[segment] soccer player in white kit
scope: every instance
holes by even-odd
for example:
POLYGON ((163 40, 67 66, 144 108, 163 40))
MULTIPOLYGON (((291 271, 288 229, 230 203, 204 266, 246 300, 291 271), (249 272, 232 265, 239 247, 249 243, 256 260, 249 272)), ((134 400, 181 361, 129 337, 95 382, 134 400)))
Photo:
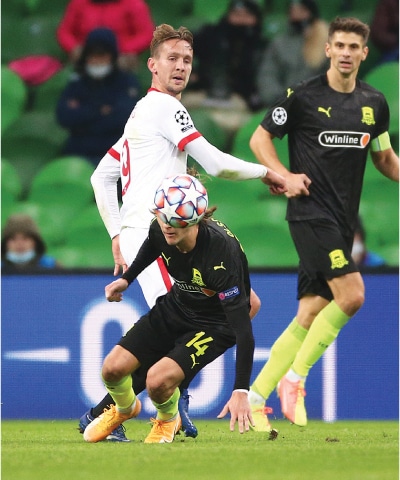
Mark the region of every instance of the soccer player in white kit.
MULTIPOLYGON (((209 143, 197 130, 188 112, 180 101, 181 94, 188 82, 192 68, 193 54, 193 38, 191 32, 183 27, 177 29, 162 23, 154 32, 147 65, 152 74, 152 84, 147 94, 135 106, 126 124, 122 138, 103 157, 91 178, 98 209, 112 241, 112 250, 115 264, 114 275, 118 275, 120 270, 124 272, 134 259, 148 232, 153 215, 150 210, 157 187, 165 177, 176 174, 186 173, 188 155, 195 159, 209 175, 233 180, 260 179, 267 185, 273 194, 282 194, 286 189, 283 177, 261 165, 243 161, 221 151, 209 143), (122 206, 119 210, 117 184, 120 177, 122 186, 122 206)), ((155 261, 137 277, 147 303, 151 309, 159 295, 165 294, 173 283, 161 261, 155 261)), ((187 390, 181 395, 186 401, 186 412, 181 412, 183 428, 186 435, 195 437, 198 431, 187 416, 187 390)), ((260 307, 260 301, 252 290, 251 301, 253 317, 260 307)), ((97 412, 96 406, 92 415, 96 416, 103 411, 97 412)), ((86 426, 80 422, 81 431, 86 426)))

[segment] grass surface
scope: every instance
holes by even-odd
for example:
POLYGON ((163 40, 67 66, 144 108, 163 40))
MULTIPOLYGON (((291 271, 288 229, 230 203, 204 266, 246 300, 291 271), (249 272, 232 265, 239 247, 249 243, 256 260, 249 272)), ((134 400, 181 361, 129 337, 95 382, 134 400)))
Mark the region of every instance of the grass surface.
POLYGON ((329 424, 312 420, 306 428, 295 427, 284 420, 274 421, 274 427, 280 431, 276 441, 268 441, 264 434, 251 432, 241 435, 236 431, 230 432, 227 420, 195 420, 200 432, 197 440, 178 436, 172 444, 152 445, 142 444, 149 430, 149 423, 139 420, 133 420, 126 423, 128 437, 132 439, 131 443, 108 443, 86 444, 76 429, 78 421, 11 421, 3 420, 2 425, 2 480, 212 480, 262 480, 266 479, 293 480, 393 480, 399 479, 398 445, 399 435, 397 422, 340 422, 329 424))

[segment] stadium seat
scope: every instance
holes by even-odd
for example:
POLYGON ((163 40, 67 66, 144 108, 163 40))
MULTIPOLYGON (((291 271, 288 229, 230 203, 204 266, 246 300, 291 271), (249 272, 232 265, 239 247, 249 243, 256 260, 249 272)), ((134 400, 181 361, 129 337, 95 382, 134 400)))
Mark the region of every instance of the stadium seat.
POLYGON ((186 15, 190 15, 192 11, 192 0, 171 0, 167 1, 153 0, 147 0, 146 2, 150 9, 153 20, 157 26, 158 25, 164 23, 169 24, 176 28, 184 24, 182 22, 182 17, 186 15))
POLYGON ((373 251, 381 254, 381 249, 388 248, 389 245, 399 245, 399 193, 398 184, 390 181, 381 176, 381 179, 373 179, 365 181, 360 206, 360 212, 367 235, 367 243, 369 248, 373 251))
POLYGON ((22 201, 14 204, 12 208, 9 209, 8 214, 23 213, 29 215, 35 220, 48 247, 59 245, 64 243, 69 226, 71 222, 77 214, 77 209, 66 203, 65 205, 51 204, 44 204, 27 201, 22 201))
POLYGON ((66 138, 67 134, 64 130, 55 123, 54 115, 52 113, 34 112, 24 112, 2 135, 2 155, 10 160, 17 169, 21 177, 23 188, 23 194, 26 194, 29 189, 32 180, 41 167, 54 158, 58 157, 66 138))
POLYGON ((114 264, 110 245, 100 247, 94 244, 91 248, 65 245, 63 246, 55 247, 49 249, 49 253, 65 268, 83 269, 93 269, 97 268, 102 269, 107 268, 110 272, 113 268, 114 264))
POLYGON ((77 207, 83 207, 93 202, 94 197, 92 187, 90 181, 90 177, 93 172, 94 168, 92 164, 83 158, 72 156, 65 156, 53 160, 45 165, 35 176, 32 181, 28 197, 30 201, 37 202, 43 204, 68 204, 77 207))
POLYGON ((5 222, 10 214, 13 208, 20 198, 22 191, 22 185, 20 177, 16 168, 11 162, 3 158, 1 160, 1 226, 4 226, 5 222))
POLYGON ((2 63, 7 63, 15 59, 36 54, 45 54, 53 56, 60 59, 64 59, 65 55, 58 43, 56 39, 56 30, 61 16, 49 15, 38 15, 19 18, 8 18, 6 23, 2 18, 2 29, 1 36, 3 46, 7 45, 7 48, 2 48, 2 63))
MULTIPOLYGON (((234 138, 232 149, 232 153, 233 155, 248 161, 257 162, 257 161, 249 145, 250 139, 254 132, 260 124, 266 113, 265 111, 254 113, 250 120, 239 129, 234 138)), ((279 158, 283 164, 287 165, 289 164, 288 155, 288 142, 287 135, 281 139, 275 138, 274 143, 279 158)))
POLYGON ((81 265, 85 267, 113 267, 113 259, 111 249, 111 241, 95 204, 86 207, 70 224, 66 240, 66 246, 76 249, 83 253, 81 256, 81 265))
POLYGON ((13 202, 17 201, 22 191, 22 187, 21 180, 18 173, 16 169, 11 162, 2 157, 1 162, 1 189, 2 207, 6 203, 11 199, 13 202))
POLYGON ((11 125, 22 115, 27 99, 27 89, 25 84, 19 76, 4 65, 2 65, 1 70, 1 128, 2 134, 11 125))
POLYGON ((234 137, 231 153, 235 156, 248 161, 256 162, 255 156, 251 150, 249 144, 250 139, 252 135, 264 117, 266 112, 262 111, 252 114, 251 118, 237 131, 234 137))
POLYGON ((392 134, 398 135, 399 131, 399 62, 388 62, 377 66, 368 72, 364 78, 366 82, 383 93, 385 96, 390 108, 390 120, 389 133, 392 134))
POLYGON ((51 1, 45 0, 17 0, 24 3, 25 9, 31 15, 54 15, 60 17, 62 12, 64 11, 66 7, 70 0, 55 0, 51 1))
POLYGON ((72 73, 72 68, 69 65, 58 72, 48 80, 36 87, 34 95, 34 103, 33 107, 35 111, 55 112, 61 93, 66 86, 72 73))
POLYGON ((104 244, 111 248, 111 241, 99 213, 96 205, 92 204, 81 210, 81 211, 71 223, 69 226, 69 230, 66 243, 70 246, 90 247, 92 245, 104 244))
POLYGON ((290 236, 288 228, 284 219, 281 219, 281 223, 279 226, 270 224, 261 220, 253 224, 240 226, 235 233, 239 239, 246 253, 250 267, 257 268, 289 268, 287 267, 295 268, 298 264, 298 256, 290 236))
POLYGON ((205 22, 210 23, 216 23, 222 16, 226 11, 229 5, 230 0, 220 0, 217 2, 214 0, 193 0, 193 15, 201 19, 205 22))

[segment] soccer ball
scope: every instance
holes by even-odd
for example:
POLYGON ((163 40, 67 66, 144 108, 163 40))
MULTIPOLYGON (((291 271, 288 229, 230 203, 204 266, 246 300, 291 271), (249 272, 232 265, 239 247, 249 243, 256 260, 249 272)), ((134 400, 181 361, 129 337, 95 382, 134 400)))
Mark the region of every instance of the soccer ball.
POLYGON ((208 196, 206 190, 199 180, 192 176, 187 174, 183 174, 166 178, 158 188, 155 194, 153 212, 165 223, 176 228, 181 228, 196 224, 201 220, 205 213, 208 205, 208 196))

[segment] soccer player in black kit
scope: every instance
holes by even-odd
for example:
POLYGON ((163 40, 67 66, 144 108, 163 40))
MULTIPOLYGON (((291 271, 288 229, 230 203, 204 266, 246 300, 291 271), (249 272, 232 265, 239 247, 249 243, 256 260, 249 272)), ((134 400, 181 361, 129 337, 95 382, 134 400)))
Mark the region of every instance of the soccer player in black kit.
POLYGON ((354 18, 337 18, 331 22, 325 50, 331 64, 326 74, 306 80, 287 89, 284 96, 271 107, 251 138, 250 145, 259 162, 281 174, 286 179, 288 204, 286 217, 299 258, 297 298, 299 302, 296 316, 273 345, 269 359, 251 386, 249 396, 256 428, 262 431, 268 423, 265 413, 265 401, 277 386, 283 414, 293 423, 302 426, 306 425, 307 417, 304 400, 305 392, 304 385, 310 369, 320 358, 352 316, 362 307, 364 300, 364 285, 362 277, 352 258, 351 253, 366 163, 369 151, 375 167, 385 176, 394 181, 399 181, 399 160, 391 146, 388 133, 389 109, 383 94, 356 78, 359 68, 368 53, 369 26, 354 18), (273 137, 281 138, 288 134, 290 167, 286 168, 279 160, 272 142, 273 137))
MULTIPOLYGON (((139 414, 141 406, 136 396, 144 387, 144 377, 147 391, 158 413, 150 433, 144 443, 171 443, 180 428, 180 418, 178 410, 179 386, 183 381, 190 382, 199 371, 234 345, 237 347, 235 384, 231 398, 220 413, 220 417, 231 414, 230 427, 233 431, 237 420, 240 433, 249 430, 252 420, 248 394, 253 359, 254 341, 250 317, 250 283, 247 260, 239 241, 226 226, 213 218, 202 219, 198 222, 180 229, 172 225, 171 218, 155 208, 156 219, 151 224, 148 237, 143 244, 130 268, 117 280, 106 286, 106 296, 109 301, 121 301, 122 293, 141 271, 161 255, 168 272, 175 280, 173 287, 166 295, 160 297, 148 314, 144 315, 113 349, 104 361, 102 371, 103 381, 115 404, 90 423, 84 431, 84 439, 89 442, 96 442, 105 438, 122 422, 139 414)), ((283 193, 285 189, 270 187, 273 193, 283 193)), ((163 192, 169 189, 164 184, 167 179, 161 185, 163 192)))

